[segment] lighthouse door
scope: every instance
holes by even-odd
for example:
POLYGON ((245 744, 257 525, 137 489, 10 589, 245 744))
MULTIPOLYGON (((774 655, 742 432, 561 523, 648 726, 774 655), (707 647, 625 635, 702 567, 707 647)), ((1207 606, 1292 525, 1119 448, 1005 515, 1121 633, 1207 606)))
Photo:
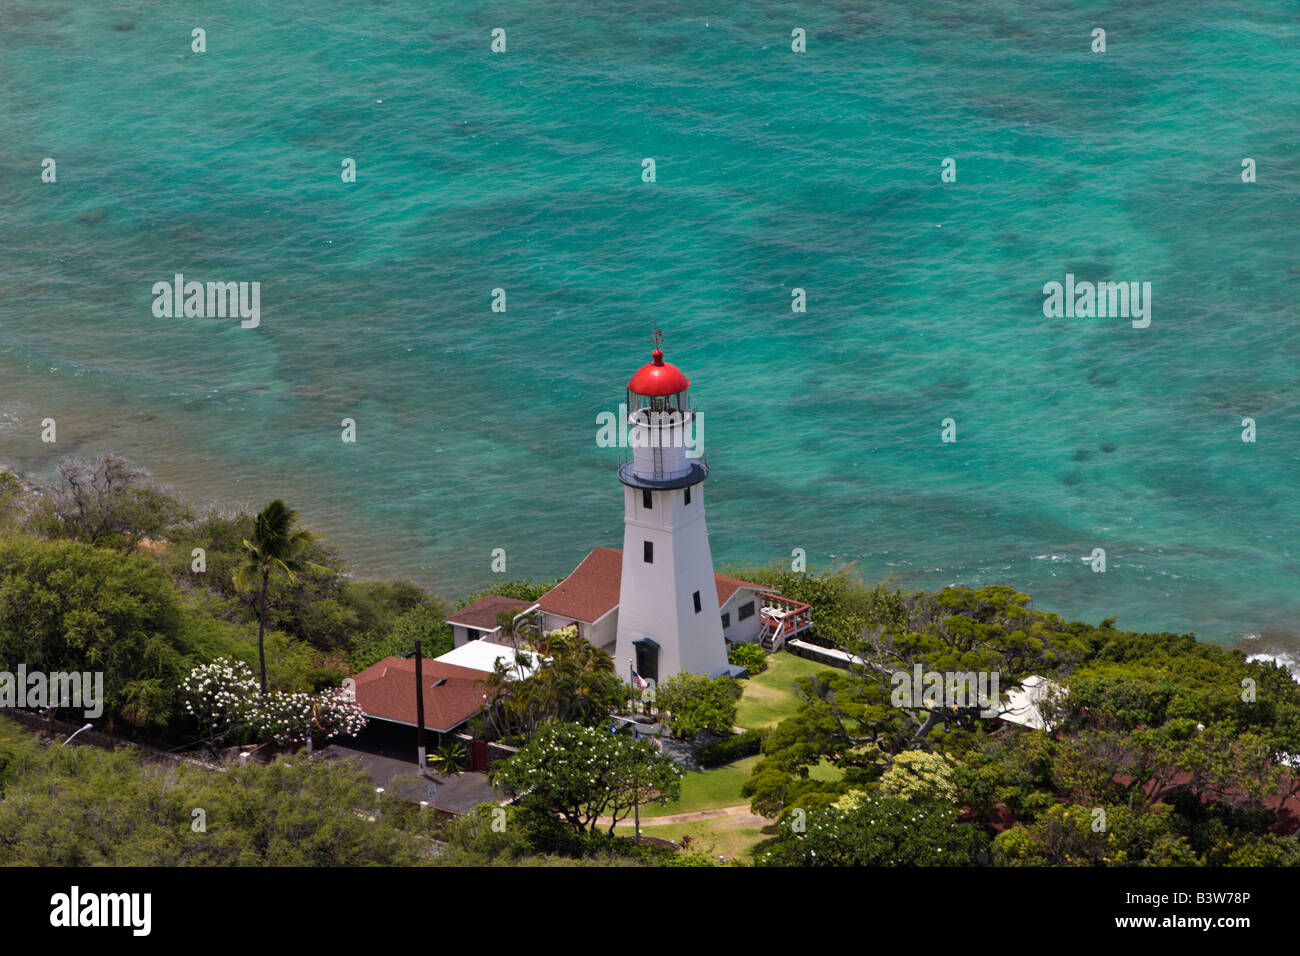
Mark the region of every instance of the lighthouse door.
POLYGON ((636 657, 636 671, 642 678, 658 682, 658 659, 659 645, 651 639, 643 638, 634 642, 636 657))

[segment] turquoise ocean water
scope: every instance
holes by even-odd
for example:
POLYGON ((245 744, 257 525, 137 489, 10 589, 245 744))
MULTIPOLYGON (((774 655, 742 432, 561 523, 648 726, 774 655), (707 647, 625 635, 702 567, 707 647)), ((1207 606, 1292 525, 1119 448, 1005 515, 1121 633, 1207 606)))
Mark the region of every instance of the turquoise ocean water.
POLYGON ((1295 653, 1300 644, 1300 345, 1295 306, 1300 289, 1300 5, 1269 0, 1124 4, 1050 2, 610 3, 76 3, 18 0, 0 9, 0 461, 48 475, 59 456, 123 452, 192 498, 256 506, 282 495, 367 574, 404 574, 449 596, 491 583, 491 549, 506 548, 509 577, 551 578, 568 572, 593 545, 622 543, 618 451, 596 447, 596 415, 617 405, 658 321, 668 357, 693 377, 712 469, 707 500, 716 563, 769 562, 802 547, 814 566, 840 560, 908 587, 1011 582, 1049 610, 1133 628, 1195 630, 1203 639, 1295 653), (261 327, 245 331, 234 320, 153 317, 151 285, 180 271, 193 280, 261 281, 261 327), (1070 272, 1082 279, 1152 282, 1152 321, 1044 318, 1042 286, 1070 272), (1081 560, 1097 546, 1108 551, 1105 575, 1081 560), (44 417, 57 419, 57 445, 38 441, 44 417), (342 418, 357 420, 356 445, 339 441, 342 418), (808 53, 790 52, 792 28, 807 30, 808 53), (790 311, 792 288, 807 289, 808 313, 790 311), (957 159, 958 182, 940 182, 942 158, 957 159), (1241 158, 1257 160, 1258 182, 1241 183, 1241 158), (1090 52, 1092 28, 1107 29, 1107 53, 1090 52), (57 159, 57 183, 39 181, 45 156, 57 159), (190 52, 192 28, 206 29, 207 53, 190 52), (489 52, 494 27, 506 29, 507 53, 489 52), (1240 441, 1243 417, 1257 420, 1258 442, 1240 441), (357 182, 340 182, 342 158, 357 160, 357 182), (657 183, 641 182, 642 158, 657 160, 657 183), (488 308, 495 287, 507 289, 506 314, 488 308), (940 442, 942 419, 956 420, 958 442, 940 442))

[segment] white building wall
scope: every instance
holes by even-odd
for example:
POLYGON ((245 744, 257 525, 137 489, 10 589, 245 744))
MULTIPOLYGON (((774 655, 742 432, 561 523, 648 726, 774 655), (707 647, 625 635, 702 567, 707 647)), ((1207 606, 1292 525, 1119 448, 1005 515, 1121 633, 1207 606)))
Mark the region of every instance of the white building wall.
MULTIPOLYGON (((586 622, 577 622, 579 635, 597 648, 613 655, 619 614, 617 606, 598 621, 590 623, 586 622)), ((545 633, 568 626, 574 622, 572 618, 561 616, 542 611, 542 625, 545 633)))
MULTIPOLYGON (((557 630, 569 625, 573 619, 564 617, 543 611, 541 614, 543 632, 548 633, 552 631, 557 630)), ((579 629, 581 634, 581 623, 579 629)))
POLYGON ((715 676, 726 671, 727 664, 706 522, 702 484, 691 487, 692 504, 684 504, 684 489, 651 492, 652 508, 643 507, 642 490, 625 486, 625 532, 615 662, 619 675, 626 675, 635 659, 634 641, 647 637, 659 644, 658 675, 660 682, 682 671, 715 676), (653 563, 644 562, 644 542, 653 543, 653 563), (693 594, 699 593, 701 608, 695 612, 693 594))
POLYGON ((757 641, 760 637, 761 623, 761 599, 757 591, 745 588, 739 588, 720 609, 720 613, 730 613, 730 626, 723 629, 725 638, 733 643, 757 641), (742 605, 753 603, 754 613, 743 621, 739 619, 739 612, 742 605))
POLYGON ((620 613, 617 607, 600 620, 588 626, 587 640, 597 648, 612 656, 615 656, 618 621, 620 613))

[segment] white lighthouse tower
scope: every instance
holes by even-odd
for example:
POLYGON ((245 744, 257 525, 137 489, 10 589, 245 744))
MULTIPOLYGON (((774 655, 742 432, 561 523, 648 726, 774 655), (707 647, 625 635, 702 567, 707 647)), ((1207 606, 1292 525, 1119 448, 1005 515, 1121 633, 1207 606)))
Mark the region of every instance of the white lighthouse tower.
POLYGON ((690 381, 678 368, 663 361, 663 352, 655 347, 651 362, 640 369, 627 385, 627 409, 632 457, 618 468, 625 496, 625 532, 622 558, 615 665, 626 677, 633 666, 641 677, 658 682, 683 671, 714 677, 727 671, 728 666, 705 518, 703 483, 708 473, 699 445, 689 449, 688 438, 698 435, 688 393, 690 381))

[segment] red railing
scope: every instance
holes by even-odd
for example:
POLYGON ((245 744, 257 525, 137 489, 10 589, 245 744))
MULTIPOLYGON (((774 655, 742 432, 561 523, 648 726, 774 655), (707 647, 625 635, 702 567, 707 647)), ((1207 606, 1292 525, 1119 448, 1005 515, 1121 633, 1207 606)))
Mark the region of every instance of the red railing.
POLYGON ((760 611, 762 624, 761 633, 764 646, 770 651, 778 650, 786 640, 810 628, 812 624, 810 605, 769 593, 761 595, 762 606, 760 611))

